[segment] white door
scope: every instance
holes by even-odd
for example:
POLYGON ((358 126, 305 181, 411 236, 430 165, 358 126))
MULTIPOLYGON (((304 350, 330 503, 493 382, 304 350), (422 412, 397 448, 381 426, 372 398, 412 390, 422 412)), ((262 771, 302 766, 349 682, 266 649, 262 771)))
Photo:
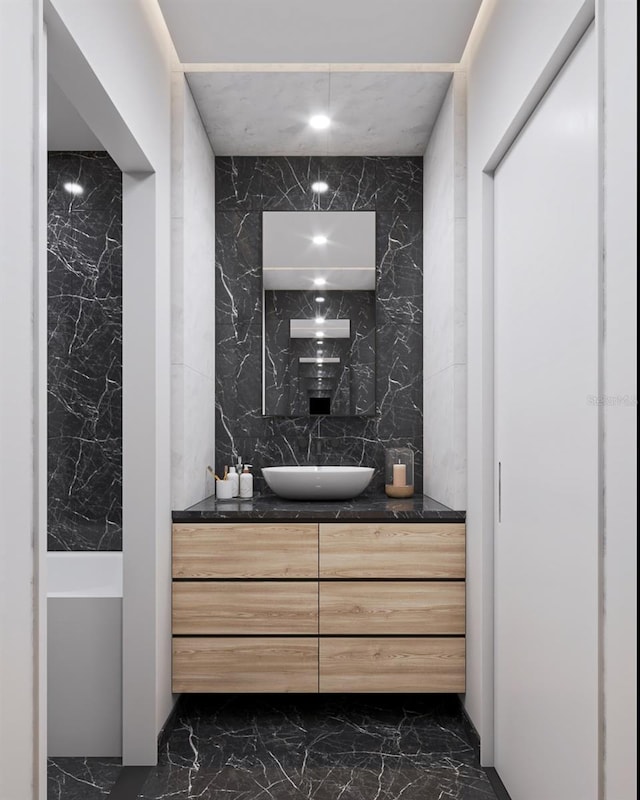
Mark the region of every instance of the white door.
POLYGON ((496 458, 501 474, 495 535, 495 766, 513 800, 596 800, 598 793, 598 440, 596 395, 598 384, 598 201, 596 40, 592 28, 583 38, 495 173, 495 388, 496 458))

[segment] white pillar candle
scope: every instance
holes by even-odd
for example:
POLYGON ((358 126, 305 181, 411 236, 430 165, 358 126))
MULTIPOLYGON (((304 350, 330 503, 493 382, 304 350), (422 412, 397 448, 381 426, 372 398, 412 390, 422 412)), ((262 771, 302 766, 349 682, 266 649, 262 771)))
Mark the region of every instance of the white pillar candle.
POLYGON ((406 486, 406 465, 401 463, 393 465, 393 485, 398 487, 402 486, 406 486))

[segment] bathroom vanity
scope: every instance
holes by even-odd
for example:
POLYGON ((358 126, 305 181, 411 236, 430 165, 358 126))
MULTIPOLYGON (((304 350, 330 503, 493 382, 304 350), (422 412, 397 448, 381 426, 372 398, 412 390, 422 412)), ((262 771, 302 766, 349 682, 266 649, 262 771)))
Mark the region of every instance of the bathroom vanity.
POLYGON ((173 515, 173 692, 297 692, 304 693, 359 692, 464 692, 465 686, 465 516, 422 496, 400 500, 364 496, 348 502, 293 502, 266 495, 248 500, 216 501, 212 498, 173 515))

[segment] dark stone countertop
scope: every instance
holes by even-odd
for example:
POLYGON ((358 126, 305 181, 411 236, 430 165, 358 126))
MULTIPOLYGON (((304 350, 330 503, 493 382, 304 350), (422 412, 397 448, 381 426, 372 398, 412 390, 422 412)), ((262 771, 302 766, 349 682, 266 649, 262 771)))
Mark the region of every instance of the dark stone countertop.
POLYGON ((453 510, 424 495, 416 495, 412 498, 400 499, 389 498, 385 495, 363 495, 348 501, 300 501, 286 500, 271 494, 262 494, 249 499, 216 500, 214 495, 184 510, 173 510, 172 515, 173 522, 183 523, 252 520, 270 522, 284 522, 293 520, 303 522, 346 520, 364 520, 374 522, 394 521, 439 522, 465 522, 465 512, 453 510))

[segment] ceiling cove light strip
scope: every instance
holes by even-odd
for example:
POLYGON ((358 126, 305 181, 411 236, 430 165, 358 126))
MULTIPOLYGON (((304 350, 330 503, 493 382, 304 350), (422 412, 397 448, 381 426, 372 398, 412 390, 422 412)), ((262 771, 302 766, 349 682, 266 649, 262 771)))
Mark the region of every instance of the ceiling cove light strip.
POLYGON ((418 63, 244 63, 222 62, 202 62, 198 63, 180 63, 180 69, 184 72, 196 73, 201 72, 245 72, 250 73, 273 72, 280 72, 284 73, 295 72, 325 73, 330 72, 368 72, 377 73, 381 72, 398 73, 434 73, 443 72, 448 73, 460 71, 463 67, 458 63, 430 63, 426 62, 418 63))

